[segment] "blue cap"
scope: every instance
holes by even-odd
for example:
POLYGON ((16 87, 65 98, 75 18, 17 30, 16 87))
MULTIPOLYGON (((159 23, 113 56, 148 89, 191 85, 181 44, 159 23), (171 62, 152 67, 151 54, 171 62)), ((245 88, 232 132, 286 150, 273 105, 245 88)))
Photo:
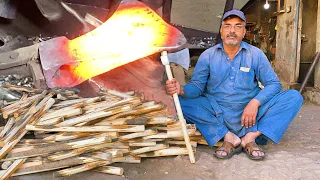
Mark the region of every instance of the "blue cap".
POLYGON ((234 10, 231 10, 227 12, 223 15, 222 21, 224 21, 227 17, 232 16, 236 16, 240 18, 241 19, 246 23, 246 19, 244 13, 241 11, 236 9, 232 9, 234 10))

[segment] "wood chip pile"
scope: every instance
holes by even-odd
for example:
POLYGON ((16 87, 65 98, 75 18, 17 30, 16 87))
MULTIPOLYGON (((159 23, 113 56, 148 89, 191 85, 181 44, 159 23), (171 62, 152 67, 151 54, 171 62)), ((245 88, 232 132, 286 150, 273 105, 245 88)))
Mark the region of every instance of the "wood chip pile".
MULTIPOLYGON (((89 170, 108 174, 123 175, 123 168, 108 165, 118 162, 133 163, 140 163, 142 158, 150 157, 188 155, 183 138, 183 134, 179 121, 167 116, 166 105, 152 101, 145 101, 142 94, 136 94, 132 92, 121 93, 116 91, 108 90, 100 92, 98 97, 86 98, 79 97, 76 92, 64 89, 50 90, 40 90, 11 85, 1 85, 6 88, 13 91, 19 91, 24 94, 20 100, 8 103, 1 109, 1 114, 7 121, 0 133, 0 159, 2 163, 0 174, 2 180, 12 176, 16 176, 54 170, 55 177, 68 176, 89 170)), ((193 124, 188 124, 187 128, 190 138, 191 144, 194 148, 199 144, 207 144, 201 135, 193 124)))

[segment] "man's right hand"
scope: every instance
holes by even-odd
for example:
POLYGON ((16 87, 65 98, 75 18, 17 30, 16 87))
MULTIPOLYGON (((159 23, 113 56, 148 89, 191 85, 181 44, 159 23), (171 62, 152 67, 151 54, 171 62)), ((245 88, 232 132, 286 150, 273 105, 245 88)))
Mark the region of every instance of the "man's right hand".
POLYGON ((175 93, 179 94, 177 95, 182 95, 183 89, 180 85, 178 81, 174 78, 170 81, 171 80, 167 80, 166 83, 166 90, 167 94, 171 95, 171 96, 175 93))

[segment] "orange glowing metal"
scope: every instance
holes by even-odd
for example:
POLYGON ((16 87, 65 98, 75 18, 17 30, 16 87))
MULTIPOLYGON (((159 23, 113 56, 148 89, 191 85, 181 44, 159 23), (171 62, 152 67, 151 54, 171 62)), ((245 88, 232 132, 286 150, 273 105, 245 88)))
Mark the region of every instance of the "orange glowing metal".
POLYGON ((168 50, 178 48, 186 42, 184 37, 181 32, 165 22, 165 21, 146 5, 136 0, 123 0, 112 16, 103 24, 94 30, 84 35, 65 43, 64 55, 70 60, 65 64, 61 65, 55 74, 52 80, 58 86, 66 86, 70 87, 78 84, 90 78, 131 62, 136 60, 164 50, 168 50))

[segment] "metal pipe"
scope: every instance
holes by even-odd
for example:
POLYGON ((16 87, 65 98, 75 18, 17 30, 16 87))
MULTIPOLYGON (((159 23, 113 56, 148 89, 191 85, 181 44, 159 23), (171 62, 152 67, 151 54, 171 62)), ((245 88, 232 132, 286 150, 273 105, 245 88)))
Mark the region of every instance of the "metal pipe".
POLYGON ((304 80, 299 91, 301 94, 302 92, 305 87, 312 72, 316 65, 319 61, 320 57, 320 52, 317 52, 313 61, 310 67, 304 80))
POLYGON ((295 71, 294 75, 294 79, 296 77, 297 71, 299 71, 298 67, 297 66, 298 62, 297 64, 298 48, 298 41, 299 43, 298 39, 299 35, 298 36, 299 30, 299 20, 300 4, 300 0, 296 0, 296 9, 295 16, 294 27, 294 31, 293 35, 295 36, 294 38, 293 49, 295 49, 295 51, 293 57, 293 62, 295 70, 294 73, 295 71))
MULTIPOLYGON (((234 0, 226 0, 224 11, 223 15, 228 11, 232 10, 234 6, 234 0)), ((221 23, 220 24, 219 32, 217 36, 216 44, 219 44, 221 41, 222 40, 221 37, 220 33, 221 23)), ((222 18, 221 21, 222 23, 222 18)))

